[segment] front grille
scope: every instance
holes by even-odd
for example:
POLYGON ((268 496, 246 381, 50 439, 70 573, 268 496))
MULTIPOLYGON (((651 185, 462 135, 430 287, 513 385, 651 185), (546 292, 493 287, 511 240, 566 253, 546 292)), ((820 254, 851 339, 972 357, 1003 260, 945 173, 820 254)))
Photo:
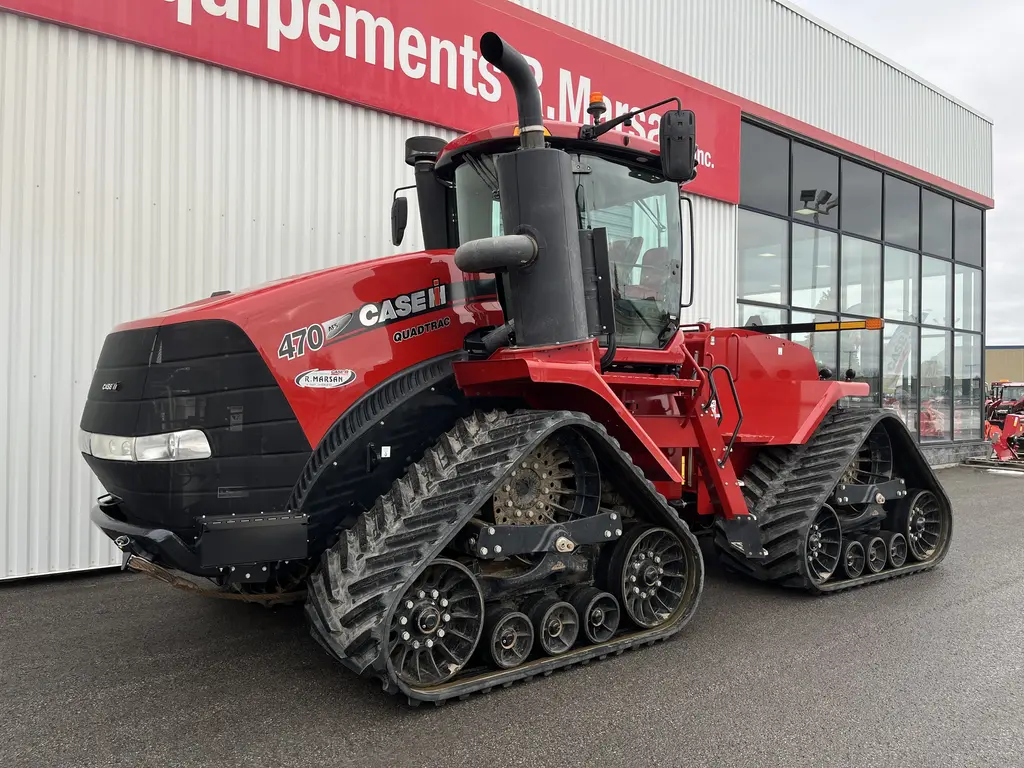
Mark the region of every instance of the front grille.
POLYGON ((242 330, 231 322, 210 320, 117 332, 108 336, 101 351, 80 426, 91 433, 134 436, 197 428, 206 432, 214 455, 209 459, 189 462, 133 463, 85 458, 108 492, 122 498, 128 521, 166 528, 181 534, 193 531, 202 516, 282 511, 310 452, 310 446, 290 406, 258 351, 242 330))

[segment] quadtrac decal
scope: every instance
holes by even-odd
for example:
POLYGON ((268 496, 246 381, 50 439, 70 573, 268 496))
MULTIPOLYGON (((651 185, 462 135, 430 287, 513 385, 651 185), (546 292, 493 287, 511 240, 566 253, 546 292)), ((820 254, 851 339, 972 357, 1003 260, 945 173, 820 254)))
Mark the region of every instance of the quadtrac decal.
POLYGON ((355 381, 356 375, 354 371, 347 369, 340 369, 328 370, 312 369, 299 374, 295 379, 296 386, 305 388, 336 389, 347 385, 355 381))
POLYGON ((440 329, 447 328, 451 325, 452 319, 449 315, 442 318, 395 332, 392 336, 393 342, 400 343, 440 329))
MULTIPOLYGON (((315 352, 327 344, 342 340, 340 336, 347 331, 370 330, 451 306, 451 286, 435 279, 430 287, 363 305, 356 311, 344 314, 321 323, 317 323, 285 333, 279 345, 278 358, 292 360, 302 357, 309 351, 315 352)), ((451 318, 433 323, 426 323, 393 336, 394 341, 402 341, 450 325, 451 318)))

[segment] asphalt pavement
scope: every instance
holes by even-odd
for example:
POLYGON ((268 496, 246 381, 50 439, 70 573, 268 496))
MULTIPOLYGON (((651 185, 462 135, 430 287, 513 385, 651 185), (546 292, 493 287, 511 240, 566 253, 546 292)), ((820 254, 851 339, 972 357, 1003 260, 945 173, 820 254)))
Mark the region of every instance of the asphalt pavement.
POLYGON ((954 544, 943 565, 931 572, 822 599, 781 592, 728 577, 709 556, 707 586, 697 615, 686 630, 670 642, 447 706, 412 709, 381 693, 377 685, 354 678, 329 659, 306 632, 300 607, 270 609, 198 598, 136 574, 107 573, 0 585, 0 766, 90 767, 95 766, 346 766, 381 767, 530 766, 700 766, 797 768, 801 766, 1023 766, 1024 750, 1024 478, 957 467, 939 474, 955 502, 954 544))

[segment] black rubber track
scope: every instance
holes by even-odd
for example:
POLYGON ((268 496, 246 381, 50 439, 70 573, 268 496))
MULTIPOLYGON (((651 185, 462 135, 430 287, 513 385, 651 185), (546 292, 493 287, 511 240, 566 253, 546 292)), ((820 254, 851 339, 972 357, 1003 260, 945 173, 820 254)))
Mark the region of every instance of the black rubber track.
POLYGON ((437 703, 508 684, 668 638, 682 629, 696 611, 704 579, 704 568, 698 544, 688 528, 603 427, 582 414, 567 412, 525 412, 509 414, 502 412, 476 413, 459 421, 349 530, 343 531, 337 543, 324 553, 308 584, 306 611, 313 637, 335 658, 356 674, 381 678, 385 692, 406 694, 411 703, 429 701, 437 703), (642 518, 673 529, 692 550, 693 595, 672 620, 654 630, 629 632, 602 644, 577 648, 558 657, 535 660, 510 670, 497 670, 426 689, 412 689, 396 678, 389 666, 387 634, 394 606, 408 584, 436 557, 493 493, 506 473, 553 432, 569 428, 581 430, 642 518))
POLYGON ((768 556, 762 560, 748 559, 731 547, 720 525, 716 523, 715 545, 724 566, 753 579, 818 594, 832 593, 930 569, 939 564, 948 550, 953 531, 952 508, 948 497, 902 421, 892 412, 876 407, 857 407, 841 408, 837 406, 827 414, 810 440, 804 445, 764 448, 743 476, 744 493, 750 513, 755 516, 768 556), (886 569, 876 574, 867 573, 855 579, 834 577, 822 584, 814 584, 808 576, 804 550, 808 527, 837 484, 839 478, 875 426, 881 424, 889 433, 897 463, 895 473, 907 479, 907 487, 932 491, 948 513, 949 527, 946 539, 929 561, 910 562, 899 568, 886 569))

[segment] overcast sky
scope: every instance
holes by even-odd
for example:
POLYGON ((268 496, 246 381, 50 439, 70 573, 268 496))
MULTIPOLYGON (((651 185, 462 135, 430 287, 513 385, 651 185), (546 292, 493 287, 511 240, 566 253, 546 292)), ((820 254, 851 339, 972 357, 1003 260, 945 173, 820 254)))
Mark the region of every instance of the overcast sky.
POLYGON ((987 214, 987 343, 992 344, 1024 344, 1024 145, 1024 49, 1019 38, 1024 27, 1024 0, 794 0, 795 4, 985 114, 994 121, 994 176, 996 209, 987 214))

